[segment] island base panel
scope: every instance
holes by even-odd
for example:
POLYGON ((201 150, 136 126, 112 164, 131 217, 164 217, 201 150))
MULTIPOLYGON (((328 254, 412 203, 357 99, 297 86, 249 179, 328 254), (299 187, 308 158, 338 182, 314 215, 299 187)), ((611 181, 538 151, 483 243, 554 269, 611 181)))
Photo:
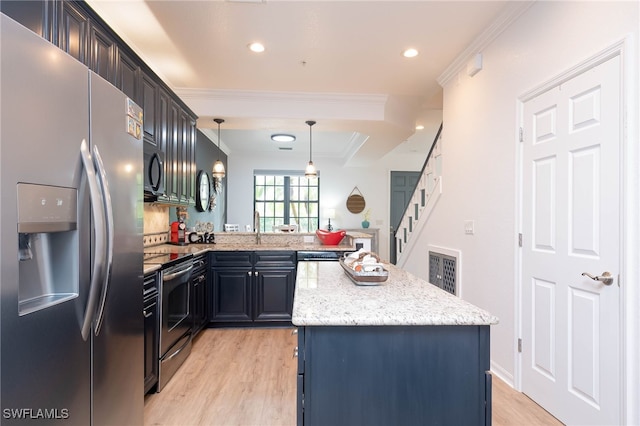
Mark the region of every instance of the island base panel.
POLYGON ((489 326, 466 326, 322 327, 304 327, 300 336, 301 375, 298 379, 299 403, 298 424, 307 426, 320 425, 385 425, 491 425, 491 376, 489 372, 489 326))

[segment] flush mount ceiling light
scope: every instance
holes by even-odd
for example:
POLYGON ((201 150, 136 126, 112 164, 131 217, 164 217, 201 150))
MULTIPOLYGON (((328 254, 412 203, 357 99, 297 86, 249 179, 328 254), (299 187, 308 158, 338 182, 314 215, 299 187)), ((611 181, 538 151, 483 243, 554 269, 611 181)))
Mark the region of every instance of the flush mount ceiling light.
POLYGON ((314 121, 308 120, 310 121, 306 121, 306 123, 309 127, 310 135, 310 158, 308 163, 305 169, 305 177, 309 178, 311 177, 315 177, 317 176, 317 172, 315 167, 312 161, 312 126, 317 123, 314 121))
POLYGON ((273 134, 272 136, 271 134, 271 139, 276 142, 292 142, 296 140, 296 138, 294 135, 286 134, 273 134))
POLYGON ((258 42, 253 42, 249 44, 248 47, 251 51, 257 53, 261 53, 265 51, 265 47, 262 43, 258 42))
POLYGON ((213 167, 212 176, 217 179, 222 179, 225 175, 225 169, 224 165, 220 159, 220 124, 226 120, 219 118, 214 118, 213 122, 216 122, 218 126, 217 130, 218 140, 218 160, 214 163, 213 167))
POLYGON ((409 48, 403 51, 403 56, 407 58, 412 58, 417 56, 419 52, 414 48, 409 48))

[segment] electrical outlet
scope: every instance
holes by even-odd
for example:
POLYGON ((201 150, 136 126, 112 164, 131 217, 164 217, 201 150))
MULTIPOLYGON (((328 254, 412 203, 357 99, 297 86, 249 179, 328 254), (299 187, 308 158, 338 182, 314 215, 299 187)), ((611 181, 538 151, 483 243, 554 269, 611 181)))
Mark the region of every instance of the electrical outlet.
POLYGON ((314 239, 316 239, 312 236, 303 236, 303 242, 306 243, 314 243, 314 239))
POLYGON ((466 235, 473 235, 474 233, 474 221, 472 220, 466 220, 464 223, 464 231, 466 235))

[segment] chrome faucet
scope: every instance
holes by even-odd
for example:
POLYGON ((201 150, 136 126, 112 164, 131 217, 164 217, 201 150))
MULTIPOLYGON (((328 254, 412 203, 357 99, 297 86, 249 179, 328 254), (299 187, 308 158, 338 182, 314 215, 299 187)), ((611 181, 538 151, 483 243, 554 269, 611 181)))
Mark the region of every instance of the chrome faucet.
POLYGON ((254 227, 256 234, 256 244, 261 244, 261 240, 260 219, 260 215, 258 211, 255 211, 254 216, 254 227))

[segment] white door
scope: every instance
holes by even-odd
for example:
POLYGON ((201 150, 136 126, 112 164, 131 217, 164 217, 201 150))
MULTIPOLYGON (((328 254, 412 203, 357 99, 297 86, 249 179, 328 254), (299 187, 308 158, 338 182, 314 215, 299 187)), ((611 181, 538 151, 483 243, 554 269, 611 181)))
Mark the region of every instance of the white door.
POLYGON ((522 364, 522 391, 564 423, 579 425, 618 425, 620 420, 620 289, 618 284, 620 235, 620 146, 621 124, 620 59, 616 56, 525 102, 523 106, 522 178, 522 364), (606 270, 614 276, 611 285, 582 276, 583 271, 601 277, 606 270))

